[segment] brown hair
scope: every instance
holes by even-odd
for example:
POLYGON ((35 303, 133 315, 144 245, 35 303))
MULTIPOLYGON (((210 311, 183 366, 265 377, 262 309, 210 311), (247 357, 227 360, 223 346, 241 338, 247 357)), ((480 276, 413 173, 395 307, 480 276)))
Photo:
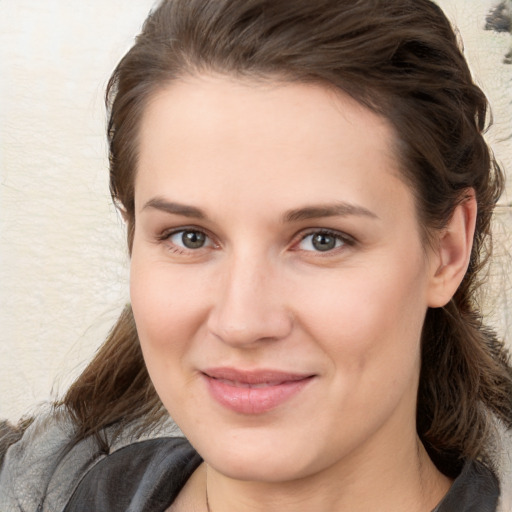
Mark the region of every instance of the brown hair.
MULTIPOLYGON (((262 79, 324 83, 337 88, 389 120, 395 129, 404 176, 416 196, 419 220, 427 235, 444 226, 469 187, 474 188, 478 205, 477 225, 469 268, 461 286, 447 307, 428 310, 424 326, 422 364, 418 396, 417 429, 432 458, 448 474, 454 473, 462 457, 483 457, 490 432, 489 411, 510 427, 512 423, 512 374, 504 347, 482 324, 475 299, 480 274, 490 250, 490 224, 493 208, 502 190, 503 176, 483 138, 487 113, 487 99, 474 83, 451 26, 438 6, 427 0, 209 0, 167 0, 150 14, 135 44, 118 65, 109 82, 106 99, 109 111, 110 183, 112 196, 128 218, 128 243, 131 248, 135 223, 134 206, 134 179, 137 167, 138 133, 141 117, 149 97, 158 89, 183 75, 212 72, 262 79)), ((79 424, 78 437, 86 436, 123 419, 144 418, 143 426, 157 422, 164 413, 144 366, 131 310, 128 305, 103 347, 63 400, 79 424)))

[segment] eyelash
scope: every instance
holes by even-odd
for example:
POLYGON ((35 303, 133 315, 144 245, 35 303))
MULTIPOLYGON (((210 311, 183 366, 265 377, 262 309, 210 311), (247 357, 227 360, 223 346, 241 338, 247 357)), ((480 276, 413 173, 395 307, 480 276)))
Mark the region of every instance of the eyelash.
POLYGON ((209 235, 207 231, 193 226, 187 227, 165 231, 156 238, 158 242, 168 243, 167 249, 174 253, 179 254, 188 254, 196 252, 205 247, 201 247, 197 249, 193 249, 180 247, 170 241, 171 237, 178 234, 188 232, 204 234, 207 240, 209 240, 214 247, 218 245, 213 241, 213 237, 209 235))
MULTIPOLYGON (((305 252, 329 255, 337 252, 345 247, 353 247, 357 242, 353 237, 345 233, 333 230, 317 228, 318 229, 310 229, 306 232, 300 234, 300 238, 292 243, 292 250, 297 251, 303 250, 305 252), (326 251, 314 250, 304 250, 296 247, 309 237, 314 235, 317 235, 333 237, 337 242, 341 242, 341 246, 335 247, 326 251)), ((174 253, 181 254, 188 254, 196 252, 206 247, 203 246, 196 249, 184 248, 178 246, 170 241, 171 237, 181 233, 192 232, 204 234, 211 245, 207 246, 219 247, 208 232, 201 228, 190 226, 164 232, 156 238, 158 242, 168 242, 168 249, 174 253)))
MULTIPOLYGON (((321 255, 324 254, 326 255, 336 253, 346 247, 351 247, 356 244, 356 240, 348 234, 342 232, 326 229, 311 229, 304 234, 303 234, 298 242, 294 244, 294 246, 298 245, 309 237, 315 235, 327 236, 332 237, 337 241, 341 242, 341 246, 335 247, 331 249, 324 251, 316 250, 318 251, 304 251, 307 252, 313 252, 321 255)), ((295 250, 301 250, 300 248, 295 250)))

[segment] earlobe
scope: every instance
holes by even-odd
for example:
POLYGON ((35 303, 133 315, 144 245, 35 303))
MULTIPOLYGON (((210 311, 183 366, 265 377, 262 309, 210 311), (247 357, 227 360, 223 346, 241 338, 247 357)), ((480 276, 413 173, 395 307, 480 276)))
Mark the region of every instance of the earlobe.
POLYGON ((455 209, 446 227, 440 232, 437 244, 437 248, 428 293, 428 306, 434 308, 443 306, 448 303, 455 293, 465 274, 470 260, 477 213, 477 206, 474 189, 466 189, 463 194, 463 200, 455 209))

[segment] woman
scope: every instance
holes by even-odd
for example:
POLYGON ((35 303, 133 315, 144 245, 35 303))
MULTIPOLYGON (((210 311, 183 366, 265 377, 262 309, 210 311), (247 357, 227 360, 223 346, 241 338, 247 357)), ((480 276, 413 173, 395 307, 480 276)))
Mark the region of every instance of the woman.
POLYGON ((5 454, 0 498, 9 510, 280 511, 481 511, 512 510, 507 488, 507 436, 512 424, 512 372, 504 346, 482 325, 474 295, 489 251, 491 213, 502 189, 502 174, 482 138, 487 108, 485 96, 473 82, 450 25, 438 7, 427 0, 279 0, 167 0, 150 15, 136 43, 116 68, 107 90, 112 195, 126 220, 131 261, 131 302, 96 357, 51 414, 34 422, 5 454), (187 438, 178 436, 170 415, 187 438))

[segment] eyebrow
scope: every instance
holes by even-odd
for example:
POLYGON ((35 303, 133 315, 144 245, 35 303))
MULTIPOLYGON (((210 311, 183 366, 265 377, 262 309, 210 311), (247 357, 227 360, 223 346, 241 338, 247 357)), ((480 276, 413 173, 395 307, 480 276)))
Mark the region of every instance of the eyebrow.
MULTIPOLYGON (((285 223, 289 223, 325 217, 342 216, 362 216, 377 219, 378 215, 364 207, 344 202, 324 205, 313 205, 290 210, 284 213, 283 220, 285 223)), ((207 219, 206 214, 199 208, 192 206, 166 200, 160 197, 155 197, 145 203, 142 210, 150 208, 166 212, 166 213, 199 219, 207 219)))
POLYGON ((325 217, 342 216, 361 216, 378 219, 378 216, 373 212, 364 207, 344 202, 324 205, 314 205, 296 209, 289 210, 284 214, 283 218, 285 222, 294 222, 325 217))
POLYGON ((167 213, 174 214, 197 219, 206 219, 205 213, 200 209, 196 207, 174 202, 168 201, 160 197, 155 197, 146 202, 143 207, 142 210, 150 208, 166 212, 167 213))

